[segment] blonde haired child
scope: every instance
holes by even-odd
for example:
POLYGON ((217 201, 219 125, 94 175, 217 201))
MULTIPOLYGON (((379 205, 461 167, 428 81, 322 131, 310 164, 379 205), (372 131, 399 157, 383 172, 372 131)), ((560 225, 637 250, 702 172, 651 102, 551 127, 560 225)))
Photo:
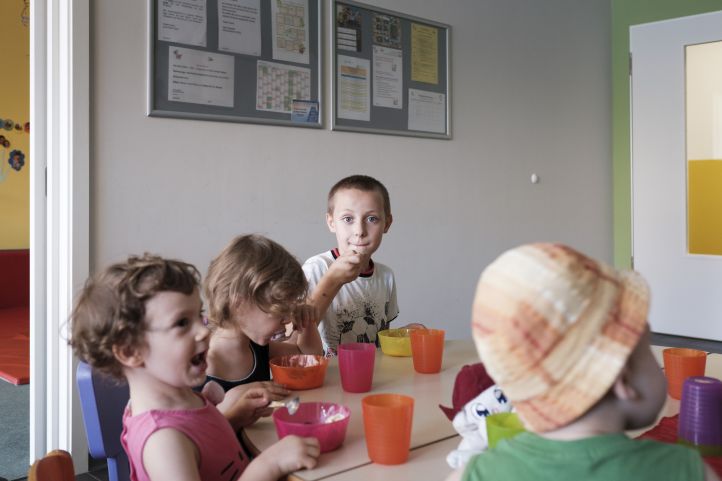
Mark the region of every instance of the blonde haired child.
POLYGON ((503 440, 494 448, 471 459, 464 470, 455 472, 449 479, 480 480, 515 480, 594 481, 628 479, 656 481, 671 480, 716 481, 717 477, 694 450, 682 446, 628 438, 623 431, 642 428, 654 422, 666 399, 665 378, 651 351, 647 318, 649 307, 649 289, 639 273, 617 270, 564 245, 540 243, 522 246, 505 252, 484 270, 478 284, 472 310, 472 332, 481 358, 488 372, 515 408, 528 431, 508 440, 503 440))
MULTIPOLYGON (((306 303, 307 283, 299 263, 289 252, 277 243, 261 235, 241 235, 233 239, 210 264, 203 286, 204 296, 209 307, 209 326, 212 332, 208 357, 208 380, 217 382, 230 394, 251 386, 261 387, 267 390, 266 402, 288 395, 288 391, 270 381, 269 360, 278 356, 296 354, 323 354, 321 340, 315 325, 315 313, 306 303), (298 331, 294 344, 275 340, 283 337, 288 324, 298 331)), ((256 416, 267 415, 270 410, 259 410, 256 416)))
POLYGON ((311 438, 286 437, 249 463, 228 421, 204 396, 191 390, 205 379, 209 333, 202 319, 198 271, 190 264, 149 255, 141 257, 131 257, 125 262, 114 264, 87 282, 77 301, 71 317, 71 343, 77 356, 97 370, 128 382, 130 398, 123 420, 124 427, 121 440, 131 463, 131 480, 138 481, 169 479, 180 480, 243 479, 272 480, 296 470, 315 466, 319 451, 318 441, 311 438))

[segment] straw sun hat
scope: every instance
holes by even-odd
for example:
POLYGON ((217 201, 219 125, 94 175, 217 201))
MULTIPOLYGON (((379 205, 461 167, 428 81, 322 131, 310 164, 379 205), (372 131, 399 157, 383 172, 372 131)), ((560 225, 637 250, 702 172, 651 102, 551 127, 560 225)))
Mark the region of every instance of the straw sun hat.
POLYGON ((634 271, 623 272, 586 256, 565 245, 540 243, 525 245, 505 252, 484 270, 478 284, 472 310, 472 332, 481 359, 489 373, 511 402, 529 430, 537 432, 550 431, 568 424, 586 412, 607 393, 645 330, 649 303, 649 292, 646 282, 634 271))

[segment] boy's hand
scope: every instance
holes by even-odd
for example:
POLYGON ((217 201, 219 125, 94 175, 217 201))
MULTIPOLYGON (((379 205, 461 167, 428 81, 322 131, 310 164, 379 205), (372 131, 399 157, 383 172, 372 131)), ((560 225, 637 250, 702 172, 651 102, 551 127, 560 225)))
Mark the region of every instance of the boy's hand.
POLYGON ((345 284, 352 281, 358 277, 363 267, 368 262, 369 256, 364 254, 360 254, 354 251, 350 251, 340 255, 331 265, 329 271, 340 283, 345 284))
POLYGON ((292 320, 293 329, 302 333, 307 327, 311 327, 315 328, 320 316, 318 314, 317 310, 314 306, 307 304, 300 304, 302 305, 297 305, 293 313, 292 320))
POLYGON ((281 475, 287 474, 304 468, 311 469, 316 466, 318 457, 320 454, 320 448, 319 441, 315 438, 310 437, 304 438, 294 435, 290 435, 283 438, 263 452, 265 456, 267 452, 269 457, 276 465, 281 475))

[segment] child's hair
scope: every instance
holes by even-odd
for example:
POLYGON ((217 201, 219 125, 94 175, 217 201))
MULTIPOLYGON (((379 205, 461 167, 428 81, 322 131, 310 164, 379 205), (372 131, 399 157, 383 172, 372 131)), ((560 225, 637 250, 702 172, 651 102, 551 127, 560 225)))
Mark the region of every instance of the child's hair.
POLYGON ((123 349, 144 344, 144 335, 147 328, 145 317, 145 302, 161 291, 172 291, 190 295, 199 286, 200 274, 193 265, 177 260, 170 260, 146 253, 143 256, 131 256, 124 262, 113 264, 87 281, 77 300, 71 316, 71 344, 77 356, 98 370, 119 379, 123 378, 122 367, 113 354, 113 346, 123 349))
POLYGON ((384 185, 379 181, 372 177, 364 175, 353 175, 344 178, 337 182, 329 191, 327 205, 328 213, 332 215, 334 207, 334 195, 340 190, 351 189, 355 189, 367 192, 378 192, 382 197, 384 205, 384 213, 387 220, 391 214, 390 198, 388 191, 384 185))
POLYGON ((235 325, 234 310, 242 303, 251 302, 264 312, 282 316, 288 315, 296 304, 303 301, 307 293, 308 284, 300 264, 284 247, 263 236, 255 234, 236 236, 210 264, 203 286, 203 291, 208 307, 210 327, 229 327, 235 325))
POLYGON ((565 245, 540 243, 522 246, 505 252, 485 269, 478 283, 472 311, 472 332, 480 356, 488 372, 512 403, 528 429, 537 432, 546 432, 565 426, 585 413, 607 394, 645 330, 649 301, 649 290, 641 276, 632 271, 621 271, 586 256, 565 245))

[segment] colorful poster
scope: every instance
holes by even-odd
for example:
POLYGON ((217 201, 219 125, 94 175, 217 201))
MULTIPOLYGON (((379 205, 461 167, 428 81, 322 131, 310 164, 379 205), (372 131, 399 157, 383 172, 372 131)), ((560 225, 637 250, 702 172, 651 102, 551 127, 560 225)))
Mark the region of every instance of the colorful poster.
POLYGON ((308 0, 271 0, 272 28, 272 41, 273 59, 305 64, 309 64, 309 47, 308 10, 308 0))
POLYGON ((256 109, 260 111, 267 111, 292 114, 293 108, 293 100, 311 100, 311 71, 307 68, 295 67, 288 65, 264 61, 257 61, 257 78, 256 109))
POLYGON ((223 51, 255 56, 261 56, 261 25, 260 0, 219 0, 218 7, 218 50, 223 51))
POLYGON ((370 64, 369 60, 349 56, 339 55, 337 58, 337 117, 345 119, 365 121, 370 121, 370 87, 369 76, 370 64))
POLYGON ((291 118, 292 122, 305 123, 311 123, 315 124, 318 123, 319 117, 319 101, 301 100, 294 99, 292 102, 292 116, 291 118))
POLYGON ((338 50, 344 50, 360 52, 362 47, 362 17, 360 9, 345 5, 337 4, 336 21, 336 45, 338 50))
POLYGON ((159 0, 157 16, 158 20, 158 40, 205 47, 207 43, 206 39, 207 33, 207 9, 206 0, 159 0))
POLYGON ((417 23, 413 23, 411 27, 411 80, 436 85, 438 84, 438 28, 426 26, 417 23))
POLYGON ((234 107, 234 60, 232 56, 178 47, 169 46, 168 101, 174 101, 228 107, 234 107))
POLYGON ((401 34, 401 22, 400 18, 388 15, 374 14, 373 29, 373 37, 374 43, 383 46, 400 50, 402 37, 401 34))

